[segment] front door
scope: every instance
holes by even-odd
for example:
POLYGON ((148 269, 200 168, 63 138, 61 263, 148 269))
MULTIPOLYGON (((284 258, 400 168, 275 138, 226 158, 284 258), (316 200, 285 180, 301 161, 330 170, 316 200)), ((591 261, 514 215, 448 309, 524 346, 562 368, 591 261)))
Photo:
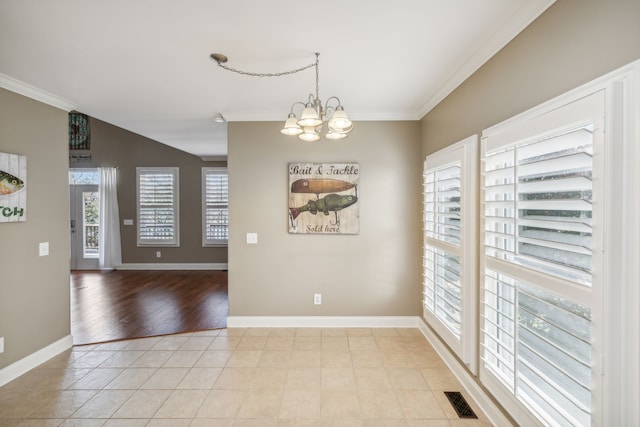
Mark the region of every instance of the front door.
POLYGON ((98 185, 70 185, 70 241, 71 245, 70 266, 71 270, 90 270, 99 268, 99 200, 98 185))

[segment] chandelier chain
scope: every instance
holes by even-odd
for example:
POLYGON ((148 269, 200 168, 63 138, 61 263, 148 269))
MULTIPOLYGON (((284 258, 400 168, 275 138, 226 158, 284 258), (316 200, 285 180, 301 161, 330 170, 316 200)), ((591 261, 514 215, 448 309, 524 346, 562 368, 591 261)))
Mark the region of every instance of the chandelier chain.
POLYGON ((218 66, 228 71, 234 72, 239 74, 251 76, 256 77, 276 77, 293 74, 300 72, 313 67, 317 67, 317 62, 305 66, 300 68, 288 71, 281 72, 275 73, 257 73, 244 71, 229 67, 217 61, 218 66))
POLYGON ((319 53, 316 53, 316 61, 315 65, 316 69, 316 99, 319 100, 319 53))

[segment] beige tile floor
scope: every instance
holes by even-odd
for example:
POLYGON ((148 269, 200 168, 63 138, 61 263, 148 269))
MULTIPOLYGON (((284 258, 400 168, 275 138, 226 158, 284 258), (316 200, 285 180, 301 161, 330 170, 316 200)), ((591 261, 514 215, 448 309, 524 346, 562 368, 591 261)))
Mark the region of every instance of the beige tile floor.
POLYGON ((0 426, 112 426, 223 427, 364 426, 368 427, 407 426, 457 427, 490 425, 442 361, 417 329, 321 328, 235 328, 75 347, 0 388, 0 426), (480 420, 459 419, 443 393, 445 391, 462 391, 480 420))

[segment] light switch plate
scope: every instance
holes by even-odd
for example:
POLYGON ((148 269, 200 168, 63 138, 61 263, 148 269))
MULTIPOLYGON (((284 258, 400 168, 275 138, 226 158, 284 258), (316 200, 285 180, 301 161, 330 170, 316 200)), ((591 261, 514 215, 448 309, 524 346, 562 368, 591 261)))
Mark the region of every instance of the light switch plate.
POLYGON ((247 233, 246 236, 246 243, 249 244, 258 244, 258 237, 257 233, 247 233))
POLYGON ((4 337, 0 337, 0 353, 3 353, 4 351, 4 337))
POLYGON ((39 256, 48 256, 49 254, 49 242, 40 242, 39 245, 39 256))
POLYGON ((132 225, 133 225, 133 219, 124 219, 123 221, 123 225, 127 226, 132 225))

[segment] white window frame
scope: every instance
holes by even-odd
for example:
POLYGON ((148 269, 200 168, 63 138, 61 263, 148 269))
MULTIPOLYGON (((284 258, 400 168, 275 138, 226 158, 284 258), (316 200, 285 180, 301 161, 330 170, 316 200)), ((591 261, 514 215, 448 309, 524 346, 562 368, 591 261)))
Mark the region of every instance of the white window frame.
POLYGON ((180 243, 179 224, 180 226, 179 211, 179 167, 136 167, 136 198, 137 220, 137 245, 140 247, 179 247, 180 243), (172 239, 151 239, 141 237, 141 217, 140 194, 140 179, 141 175, 147 174, 151 175, 156 173, 169 174, 173 176, 173 199, 172 203, 174 222, 173 226, 174 230, 174 235, 172 239))
MULTIPOLYGON (((228 177, 228 172, 226 167, 203 167, 202 170, 202 238, 202 244, 204 247, 219 246, 228 246, 228 239, 217 239, 207 238, 206 229, 208 227, 206 213, 207 208, 206 185, 206 180, 208 175, 223 175, 228 177)), ((228 209, 228 198, 227 199, 227 203, 216 205, 220 208, 228 209)), ((227 216, 227 236, 228 234, 228 214, 227 216)), ((228 194, 228 186, 227 188, 227 196, 228 194)))
MULTIPOLYGON (((460 327, 460 337, 453 333, 433 312, 423 305, 423 315, 426 321, 464 363, 472 373, 477 373, 477 264, 476 260, 477 202, 477 190, 478 136, 474 135, 426 157, 424 164, 424 170, 425 174, 459 164, 460 170, 460 235, 459 244, 453 244, 427 235, 426 229, 424 235, 424 249, 423 260, 426 268, 427 258, 427 252, 430 247, 447 252, 456 256, 460 259, 460 327)), ((423 280, 423 287, 426 293, 428 277, 425 273, 423 280)), ((424 223, 427 224, 426 211, 426 206, 424 223)), ((428 193, 425 187, 425 200, 428 193)))
MULTIPOLYGON (((637 258, 640 251, 640 149, 638 142, 640 134, 640 60, 491 128, 483 131, 482 158, 489 146, 499 144, 502 138, 518 139, 517 135, 507 135, 515 124, 548 120, 545 116, 569 104, 577 103, 597 93, 602 95, 603 118, 604 129, 599 129, 601 136, 600 155, 594 158, 594 192, 601 212, 599 220, 594 217, 593 232, 593 281, 590 289, 584 286, 565 286, 572 294, 573 299, 590 304, 592 311, 592 368, 591 423, 595 426, 620 425, 640 425, 640 382, 636 379, 640 378, 640 309, 640 264, 637 258)), ((481 382, 521 425, 542 425, 526 408, 505 392, 499 382, 480 363, 479 371, 481 382)), ((527 280, 534 280, 543 273, 532 273, 516 266, 512 272, 520 275, 527 280)), ((484 273, 487 261, 482 244, 480 260, 481 286, 484 286, 484 273)), ((480 224, 484 243, 484 212, 480 224)), ((559 281, 557 277, 547 276, 544 280, 559 281)))

